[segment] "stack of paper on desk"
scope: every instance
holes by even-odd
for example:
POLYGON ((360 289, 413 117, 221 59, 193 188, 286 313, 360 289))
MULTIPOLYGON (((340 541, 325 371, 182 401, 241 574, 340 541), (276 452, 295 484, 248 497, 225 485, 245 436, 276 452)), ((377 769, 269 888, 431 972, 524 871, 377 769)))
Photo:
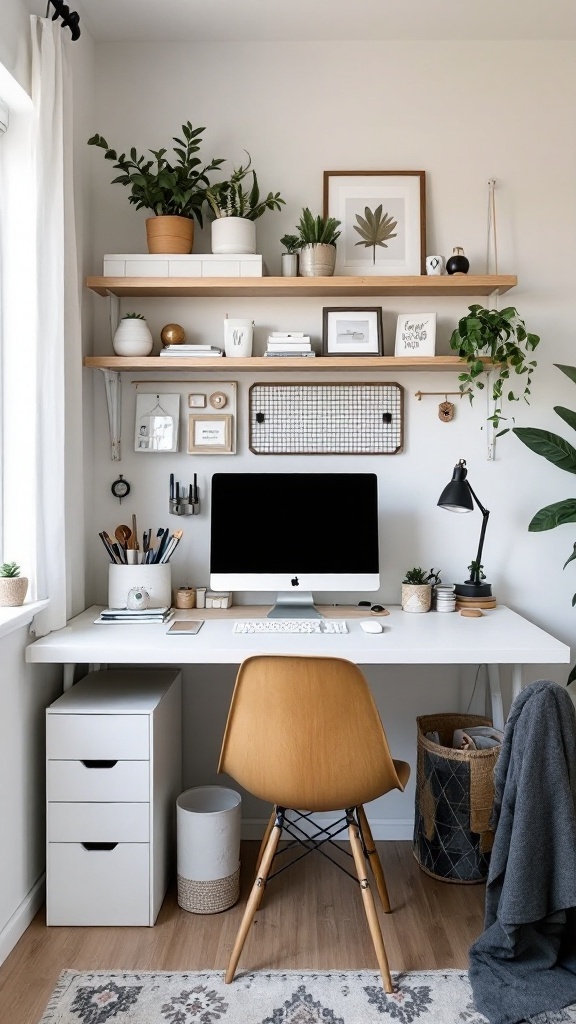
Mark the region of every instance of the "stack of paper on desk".
POLYGON ((160 607, 137 610, 125 609, 115 609, 107 608, 103 610, 98 618, 93 621, 96 623, 142 623, 140 624, 155 622, 163 623, 168 621, 173 617, 174 613, 172 609, 168 607, 160 607))

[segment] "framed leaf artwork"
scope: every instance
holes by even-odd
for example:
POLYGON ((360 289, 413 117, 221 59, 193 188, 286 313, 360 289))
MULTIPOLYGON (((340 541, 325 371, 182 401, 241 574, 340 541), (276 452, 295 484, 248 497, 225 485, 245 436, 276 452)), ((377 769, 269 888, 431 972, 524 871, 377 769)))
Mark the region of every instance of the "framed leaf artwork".
POLYGON ((421 275, 425 273, 426 237, 425 171, 324 171, 324 216, 333 216, 341 222, 341 234, 337 244, 335 273, 339 275, 356 276, 376 275, 389 276, 421 275))

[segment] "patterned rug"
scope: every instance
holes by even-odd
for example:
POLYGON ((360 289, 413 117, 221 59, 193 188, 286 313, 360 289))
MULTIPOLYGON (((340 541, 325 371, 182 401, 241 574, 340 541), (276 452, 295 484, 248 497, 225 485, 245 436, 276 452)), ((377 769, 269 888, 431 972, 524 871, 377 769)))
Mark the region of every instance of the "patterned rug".
MULTIPOLYGON (((486 1019, 474 1009, 467 972, 453 970, 394 973, 395 993, 385 995, 379 974, 371 971, 319 972, 308 971, 240 973, 231 985, 224 984, 223 972, 80 972, 64 971, 39 1024, 219 1024, 372 1024, 388 1022, 399 1024, 486 1024, 486 1019)), ((534 1024, 576 1022, 576 1007, 567 1010, 534 1018, 534 1024)))

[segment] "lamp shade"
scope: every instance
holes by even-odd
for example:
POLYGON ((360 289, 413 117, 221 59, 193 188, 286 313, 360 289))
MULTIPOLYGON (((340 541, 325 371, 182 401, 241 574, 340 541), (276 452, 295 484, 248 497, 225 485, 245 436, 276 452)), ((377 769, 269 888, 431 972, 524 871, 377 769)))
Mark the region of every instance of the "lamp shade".
POLYGON ((473 511, 474 506, 470 487, 466 479, 467 471, 464 460, 461 460, 454 468, 452 479, 448 485, 444 488, 438 501, 438 506, 442 507, 448 510, 461 513, 473 511))

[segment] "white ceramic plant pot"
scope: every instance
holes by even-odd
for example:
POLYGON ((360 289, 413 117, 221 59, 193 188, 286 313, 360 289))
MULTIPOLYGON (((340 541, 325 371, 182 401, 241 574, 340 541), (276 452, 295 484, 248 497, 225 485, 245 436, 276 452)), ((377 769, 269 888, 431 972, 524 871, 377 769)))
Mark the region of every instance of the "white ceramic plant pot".
POLYGON ((282 276, 291 277, 298 276, 298 253, 283 253, 281 256, 281 272, 282 276))
POLYGON ((333 245, 318 243, 303 246, 300 251, 299 257, 300 276, 310 277, 317 276, 332 276, 334 272, 336 257, 336 247, 333 245))
POLYGON ((124 318, 120 322, 114 335, 112 344, 115 353, 120 356, 149 356, 153 347, 153 338, 145 320, 137 318, 124 318))
POLYGON ((255 222, 242 217, 220 217, 212 222, 211 233, 211 245, 213 254, 256 254, 256 229, 255 222))
POLYGON ((28 585, 28 579, 23 577, 0 577, 0 607, 14 607, 22 605, 26 596, 28 585))
POLYGON ((225 353, 226 357, 241 358, 249 358, 252 354, 254 321, 249 319, 229 318, 224 319, 224 335, 225 353))
POLYGON ((403 584, 402 585, 402 596, 401 601, 403 611, 413 613, 424 613, 430 610, 431 604, 432 588, 430 584, 421 585, 403 584))

